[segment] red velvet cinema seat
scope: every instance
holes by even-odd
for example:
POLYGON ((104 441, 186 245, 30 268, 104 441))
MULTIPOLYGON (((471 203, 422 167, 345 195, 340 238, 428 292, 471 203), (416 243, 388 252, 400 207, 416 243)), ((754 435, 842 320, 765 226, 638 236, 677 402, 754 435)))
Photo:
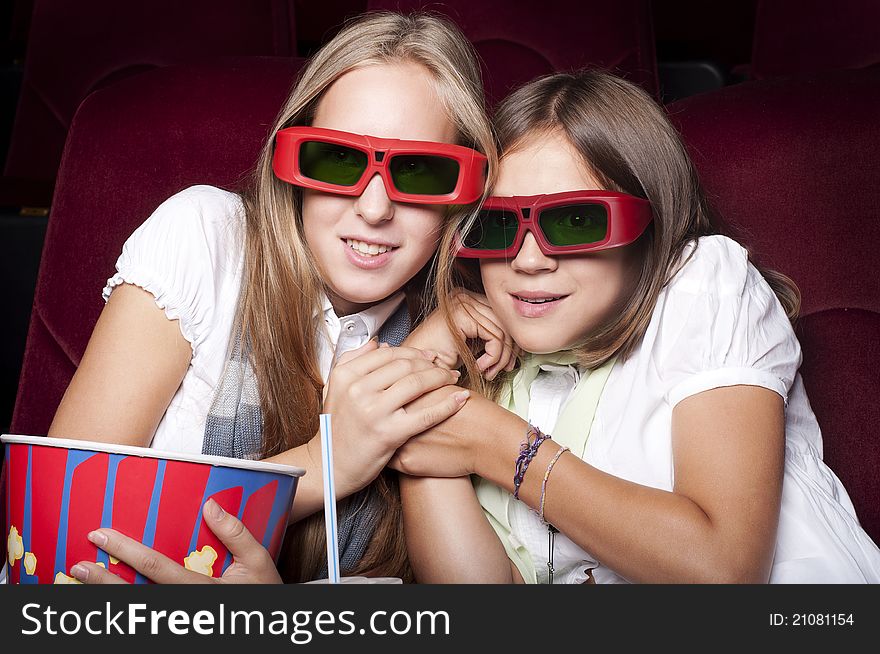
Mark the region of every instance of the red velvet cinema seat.
POLYGON ((756 14, 750 75, 754 80, 836 69, 855 69, 880 64, 880 4, 875 0, 849 0, 831 3, 820 0, 760 0, 756 14))
MULTIPOLYGON (((90 92, 115 80, 159 66, 206 61, 222 56, 292 56, 296 54, 293 9, 293 0, 165 0, 146 2, 34 0, 22 86, 4 173, 7 183, 22 188, 23 181, 44 182, 48 189, 55 177, 68 127, 79 104, 90 92)), ((16 197, 5 201, 14 204, 16 197)))
POLYGON ((124 80, 90 95, 74 118, 66 144, 54 197, 53 213, 46 236, 11 430, 17 434, 44 434, 81 357, 102 307, 101 290, 113 272, 124 241, 165 198, 193 184, 211 184, 235 190, 255 163, 270 126, 294 82, 302 61, 296 58, 231 58, 209 65, 161 68, 124 80))
POLYGON ((657 65, 650 8, 648 0, 554 0, 523 2, 451 0, 432 2, 425 0, 369 0, 368 8, 406 11, 421 8, 445 13, 455 21, 474 45, 482 60, 484 83, 489 104, 493 105, 514 88, 540 75, 590 66, 610 69, 639 84, 654 96, 658 95, 657 65))
POLYGON ((681 129, 703 183, 719 216, 750 249, 759 263, 793 277, 802 292, 801 318, 795 324, 804 352, 802 378, 823 432, 826 461, 846 485, 862 523, 875 541, 880 541, 880 369, 880 162, 880 66, 862 70, 842 70, 797 77, 748 82, 673 103, 668 110, 681 129))

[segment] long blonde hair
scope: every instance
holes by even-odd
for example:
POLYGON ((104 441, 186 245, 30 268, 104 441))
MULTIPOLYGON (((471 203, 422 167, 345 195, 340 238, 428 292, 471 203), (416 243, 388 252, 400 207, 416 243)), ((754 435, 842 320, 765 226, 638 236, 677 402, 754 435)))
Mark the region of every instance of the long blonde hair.
MULTIPOLYGON (((539 134, 561 133, 581 156, 584 165, 604 187, 650 200, 655 220, 633 246, 639 248, 640 264, 633 292, 609 320, 572 348, 582 365, 592 368, 601 365, 614 356, 625 357, 638 345, 648 327, 660 292, 680 267, 685 247, 701 236, 717 233, 696 173, 679 135, 660 106, 639 87, 618 77, 597 70, 584 70, 573 73, 552 74, 532 81, 511 94, 499 106, 494 121, 502 156, 517 149, 529 138, 539 134)), ((438 302, 449 316, 451 291, 456 284, 464 284, 481 289, 478 272, 454 267, 453 227, 448 227, 441 246, 437 286, 438 302)), ((781 273, 762 271, 791 319, 798 315, 799 295, 795 284, 781 273)), ((466 382, 493 398, 506 380, 499 375, 495 384, 485 384, 477 372, 473 358, 462 341, 460 345, 467 370, 466 382)))
MULTIPOLYGON (((307 442, 317 433, 323 383, 318 362, 316 336, 320 328, 320 301, 324 285, 302 232, 302 190, 275 178, 271 165, 274 143, 272 138, 263 149, 250 190, 244 194, 246 217, 245 273, 238 311, 242 338, 246 339, 258 384, 263 421, 263 456, 271 456, 307 442)), ((334 82, 350 70, 384 63, 411 62, 424 66, 452 123, 457 127, 458 142, 486 153, 493 171, 497 160, 492 130, 486 116, 479 69, 471 46, 455 25, 441 17, 424 13, 375 12, 362 15, 348 24, 308 62, 276 120, 271 133, 288 126, 310 124, 323 95, 334 82)), ((345 574, 372 573, 410 578, 400 526, 400 512, 395 475, 385 472, 372 485, 388 505, 360 567, 345 574)), ((289 532, 280 568, 289 581, 311 580, 324 563, 323 516, 316 514, 294 525, 289 532)), ((433 294, 424 291, 432 261, 404 287, 413 324, 434 304, 433 294)), ((457 207, 447 212, 447 219, 454 223, 468 207, 457 207)))

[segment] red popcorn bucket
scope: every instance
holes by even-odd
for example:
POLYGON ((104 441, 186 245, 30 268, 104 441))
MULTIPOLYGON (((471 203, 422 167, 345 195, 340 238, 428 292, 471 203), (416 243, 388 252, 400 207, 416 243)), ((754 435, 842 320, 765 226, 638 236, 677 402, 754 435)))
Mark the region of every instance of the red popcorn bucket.
POLYGON ((277 562, 299 478, 306 473, 303 469, 280 464, 213 456, 166 452, 147 448, 34 436, 2 435, 5 451, 2 497, 8 584, 79 583, 67 574, 78 561, 93 561, 132 583, 149 583, 142 575, 98 549, 86 538, 89 532, 100 527, 109 527, 141 542, 191 570, 218 578, 232 562, 231 555, 202 519, 203 503, 212 498, 230 514, 237 516, 277 562))

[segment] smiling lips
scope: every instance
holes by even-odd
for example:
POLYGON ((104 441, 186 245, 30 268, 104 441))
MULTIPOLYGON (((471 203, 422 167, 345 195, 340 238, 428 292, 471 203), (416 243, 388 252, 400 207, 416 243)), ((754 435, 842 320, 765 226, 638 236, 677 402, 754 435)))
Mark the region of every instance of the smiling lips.
POLYGON ((532 318, 542 317, 555 310, 568 295, 562 294, 555 294, 544 291, 520 291, 510 294, 516 311, 523 317, 532 318))
POLYGON ((374 270, 382 267, 390 261, 393 254, 399 247, 386 243, 377 243, 346 237, 341 239, 347 258, 352 265, 363 270, 374 270))
POLYGON ((387 252, 397 248, 393 246, 384 244, 372 243, 354 239, 348 238, 344 240, 350 248, 365 256, 373 256, 387 252))

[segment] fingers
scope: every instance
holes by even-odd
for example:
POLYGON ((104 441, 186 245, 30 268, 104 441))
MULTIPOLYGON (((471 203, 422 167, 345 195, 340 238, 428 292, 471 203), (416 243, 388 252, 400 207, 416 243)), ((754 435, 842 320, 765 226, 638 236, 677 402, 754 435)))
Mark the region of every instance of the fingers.
POLYGON ((401 407, 429 392, 448 385, 454 385, 460 377, 460 371, 435 366, 430 369, 412 373, 400 379, 389 387, 387 399, 394 407, 401 407))
POLYGON ((441 366, 448 369, 454 369, 459 367, 460 363, 458 352, 449 352, 439 351, 433 362, 436 366, 441 366))
POLYGON ((242 564, 249 569, 257 570, 269 566, 274 570, 274 564, 268 552, 253 536, 239 519, 223 510, 221 506, 212 499, 208 499, 203 508, 203 515, 208 526, 226 547, 237 563, 242 564))
MULTIPOLYGON (((115 558, 125 562, 148 579, 160 584, 179 583, 211 583, 212 579, 205 575, 188 570, 160 553, 112 529, 100 529, 90 533, 87 538, 98 547, 115 558)), ((94 569, 89 568, 89 578, 93 577, 94 569)), ((95 583, 106 583, 100 580, 95 583)))
POLYGON ((70 573, 74 578, 84 584, 95 585, 126 584, 126 582, 118 576, 112 573, 102 566, 92 562, 79 562, 71 568, 70 573))
POLYGON ((334 372, 337 376, 341 375, 350 375, 356 377, 361 377, 370 373, 396 359, 419 359, 431 361, 438 353, 404 346, 394 347, 381 347, 377 346, 368 351, 351 359, 346 359, 343 365, 343 360, 348 353, 341 356, 334 372))
POLYGON ((484 354, 477 359, 478 368, 489 381, 504 369, 512 369, 515 357, 513 341, 501 326, 493 311, 482 296, 462 291, 456 294, 458 309, 454 317, 456 325, 467 338, 475 338, 484 341, 484 354))
POLYGON ((464 406, 470 396, 470 392, 466 390, 461 390, 450 394, 438 402, 416 410, 399 410, 406 415, 401 417, 401 421, 411 433, 418 434, 442 422, 456 413, 464 406))
POLYGON ((380 392, 389 388, 406 377, 439 368, 433 362, 426 359, 412 359, 408 358, 394 360, 374 371, 360 380, 352 384, 352 393, 380 392))

